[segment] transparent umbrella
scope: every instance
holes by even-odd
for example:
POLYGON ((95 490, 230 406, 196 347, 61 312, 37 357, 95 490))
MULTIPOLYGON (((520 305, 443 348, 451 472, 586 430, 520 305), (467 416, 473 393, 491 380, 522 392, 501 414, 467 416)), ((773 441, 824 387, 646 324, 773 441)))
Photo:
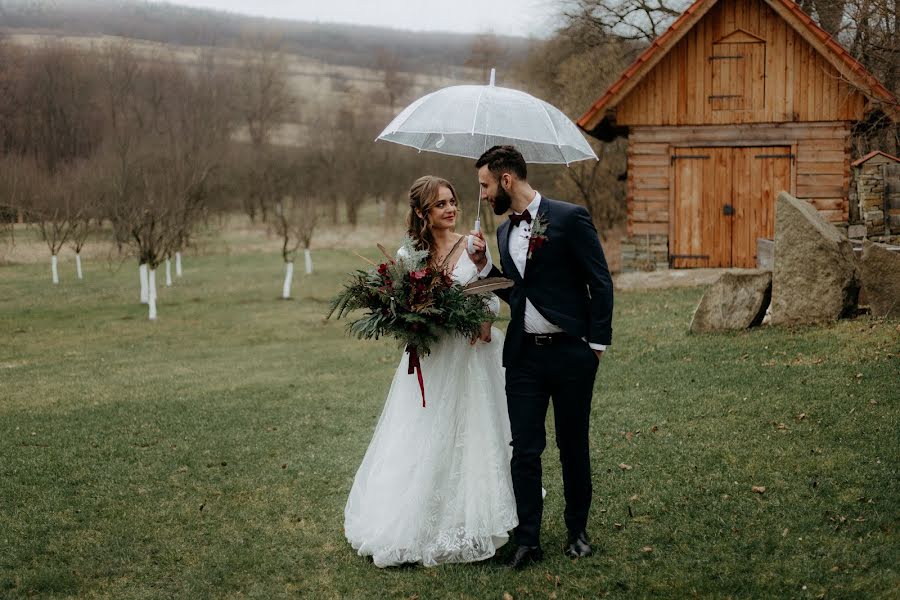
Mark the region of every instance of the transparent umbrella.
MULTIPOLYGON (((376 139, 392 142, 425 151, 476 159, 494 145, 511 144, 519 150, 528 163, 563 164, 598 158, 575 124, 558 109, 546 102, 524 92, 495 85, 495 70, 491 69, 489 85, 463 85, 444 88, 416 100, 395 117, 376 139)), ((475 229, 480 230, 480 196, 475 229)))
POLYGON ((565 164, 597 157, 575 124, 559 110, 550 104, 519 90, 494 86, 495 72, 492 68, 490 82, 487 86, 467 85, 447 87, 420 98, 403 110, 382 132, 377 139, 396 143, 427 151, 462 157, 475 158, 494 145, 514 144, 528 163, 565 164))

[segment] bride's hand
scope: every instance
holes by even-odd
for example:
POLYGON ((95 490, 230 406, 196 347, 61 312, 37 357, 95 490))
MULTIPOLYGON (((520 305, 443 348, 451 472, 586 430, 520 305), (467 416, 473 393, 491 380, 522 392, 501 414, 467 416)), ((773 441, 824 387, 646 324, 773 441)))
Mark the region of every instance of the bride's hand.
POLYGON ((491 342, 491 333, 492 323, 488 321, 481 324, 481 330, 480 334, 472 338, 471 345, 473 345, 479 340, 483 342, 487 343, 491 342))

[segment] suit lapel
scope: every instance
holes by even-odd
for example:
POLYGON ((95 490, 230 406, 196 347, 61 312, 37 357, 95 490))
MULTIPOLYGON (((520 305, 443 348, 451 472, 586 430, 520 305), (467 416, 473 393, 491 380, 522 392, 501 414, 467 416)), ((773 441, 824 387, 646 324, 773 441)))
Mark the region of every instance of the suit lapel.
MULTIPOLYGON (((534 219, 542 219, 544 222, 549 223, 549 217, 548 215, 550 207, 547 197, 542 197, 538 210, 537 217, 534 219)), ((524 270, 524 277, 528 277, 529 269, 534 259, 534 256, 531 258, 527 258, 524 270)))
POLYGON ((522 279, 509 253, 509 238, 511 227, 508 220, 498 227, 498 244, 500 252, 501 264, 504 274, 518 282, 522 283, 522 279))

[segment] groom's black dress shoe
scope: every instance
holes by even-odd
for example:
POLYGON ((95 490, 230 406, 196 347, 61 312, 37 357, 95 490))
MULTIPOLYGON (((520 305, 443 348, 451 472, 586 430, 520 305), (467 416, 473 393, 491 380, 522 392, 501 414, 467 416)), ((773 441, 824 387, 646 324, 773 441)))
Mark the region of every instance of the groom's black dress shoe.
POLYGON ((590 556, 593 552, 588 536, 585 530, 578 532, 569 532, 568 543, 564 553, 571 558, 578 558, 590 556))
POLYGON ((521 569, 530 564, 542 560, 544 554, 539 546, 518 546, 512 556, 507 563, 507 567, 514 569, 521 569))

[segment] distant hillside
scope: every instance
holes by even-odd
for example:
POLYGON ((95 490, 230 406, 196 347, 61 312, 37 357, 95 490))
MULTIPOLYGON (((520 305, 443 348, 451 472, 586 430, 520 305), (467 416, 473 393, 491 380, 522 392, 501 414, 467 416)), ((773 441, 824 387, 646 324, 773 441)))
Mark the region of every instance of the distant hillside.
MULTIPOLYGON (((279 20, 246 16, 210 10, 132 0, 0 0, 0 28, 15 29, 54 30, 69 35, 110 35, 176 45, 232 47, 239 46, 249 36, 262 35, 280 39, 288 51, 330 64, 367 68, 375 68, 378 54, 387 51, 399 59, 399 69, 410 72, 434 72, 442 67, 461 67, 469 60, 477 35, 404 31, 385 28, 279 20)), ((500 51, 496 66, 505 71, 528 50, 530 41, 524 38, 497 36, 495 40, 500 51)))

